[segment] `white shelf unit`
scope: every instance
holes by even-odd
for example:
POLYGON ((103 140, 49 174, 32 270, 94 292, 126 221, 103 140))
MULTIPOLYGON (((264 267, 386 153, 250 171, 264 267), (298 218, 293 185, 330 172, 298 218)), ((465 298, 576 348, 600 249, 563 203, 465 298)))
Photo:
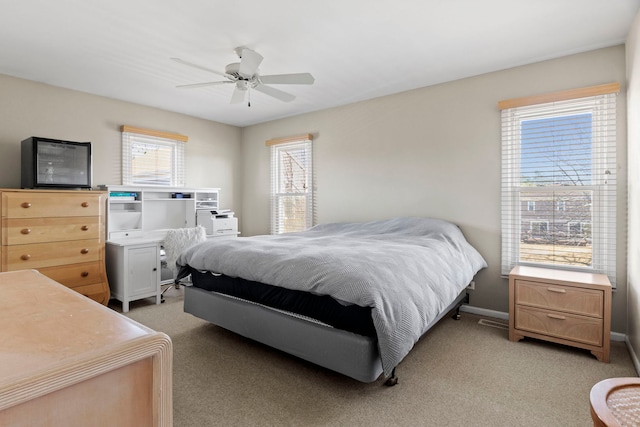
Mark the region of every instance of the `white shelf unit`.
MULTIPOLYGON (((161 302, 161 284, 174 282, 172 272, 164 281, 163 276, 168 270, 162 268, 161 261, 162 243, 169 229, 198 226, 197 211, 202 210, 219 210, 219 188, 183 188, 120 186, 104 185, 99 188, 108 192, 106 266, 112 297, 123 302, 123 312, 129 311, 129 302, 145 298, 155 297, 157 303, 161 302)), ((207 221, 204 225, 210 237, 216 237, 221 233, 207 221)), ((236 227, 227 234, 237 235, 237 220, 233 218, 236 227)))
POLYGON ((171 229, 196 226, 196 215, 197 209, 206 209, 215 210, 219 209, 219 188, 150 187, 118 186, 104 185, 99 188, 109 193, 107 215, 107 240, 117 240, 129 238, 148 238, 158 234, 161 241, 167 229, 171 229))

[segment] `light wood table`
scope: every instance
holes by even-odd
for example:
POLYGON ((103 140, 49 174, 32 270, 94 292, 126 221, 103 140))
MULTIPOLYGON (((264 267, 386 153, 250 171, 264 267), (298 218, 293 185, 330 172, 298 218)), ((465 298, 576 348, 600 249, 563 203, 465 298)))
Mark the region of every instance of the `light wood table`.
POLYGON ((33 270, 0 273, 0 314, 2 321, 0 338, 0 425, 7 426, 168 426, 172 426, 172 345, 169 337, 137 323, 116 312, 85 297, 33 270))

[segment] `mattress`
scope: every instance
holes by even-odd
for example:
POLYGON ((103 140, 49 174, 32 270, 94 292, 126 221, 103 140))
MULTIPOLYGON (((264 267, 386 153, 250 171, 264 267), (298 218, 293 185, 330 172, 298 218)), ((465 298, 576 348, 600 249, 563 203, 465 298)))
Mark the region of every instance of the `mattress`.
POLYGON ((352 304, 341 303, 328 295, 317 295, 306 292, 284 288, 238 278, 234 278, 224 275, 190 269, 192 280, 194 286, 208 291, 213 291, 284 311, 313 319, 332 327, 370 337, 375 337, 376 333, 371 314, 371 308, 352 304))

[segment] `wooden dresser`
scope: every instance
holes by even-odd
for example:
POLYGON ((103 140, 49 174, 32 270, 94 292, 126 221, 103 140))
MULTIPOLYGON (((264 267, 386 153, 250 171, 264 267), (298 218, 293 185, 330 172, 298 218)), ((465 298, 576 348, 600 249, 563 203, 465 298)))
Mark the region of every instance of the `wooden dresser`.
POLYGON ((0 273, 0 311, 4 327, 0 329, 0 341, 3 349, 0 353, 0 426, 137 426, 172 426, 172 342, 166 334, 154 331, 104 306, 96 304, 34 270, 0 273))
POLYGON ((526 336, 590 350, 597 359, 603 362, 609 362, 611 311, 611 285, 606 275, 521 266, 517 266, 511 272, 509 278, 509 340, 518 341, 526 336))
POLYGON ((69 190, 34 190, 0 189, 1 226, 0 231, 0 271, 11 271, 28 269, 35 269, 54 280, 104 305, 108 303, 110 295, 105 266, 105 225, 106 193, 97 191, 69 190))

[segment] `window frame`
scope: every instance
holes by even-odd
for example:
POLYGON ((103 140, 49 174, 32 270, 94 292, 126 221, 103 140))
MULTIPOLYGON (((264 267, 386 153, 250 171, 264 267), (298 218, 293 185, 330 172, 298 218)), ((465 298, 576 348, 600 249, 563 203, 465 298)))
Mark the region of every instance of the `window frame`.
POLYGON ((169 187, 185 187, 185 157, 187 137, 183 135, 138 128, 130 126, 124 125, 121 127, 122 135, 122 185, 169 187), (160 174, 158 170, 152 171, 151 176, 157 178, 153 181, 136 179, 133 160, 135 156, 134 150, 138 144, 146 144, 159 146, 168 148, 170 152, 169 164, 170 162, 169 174, 160 174), (169 177, 165 184, 157 179, 164 175, 169 177))
POLYGON ((312 135, 308 134, 303 136, 275 139, 267 141, 266 145, 270 147, 270 156, 271 160, 270 167, 270 234, 281 234, 286 232, 303 231, 313 226, 315 221, 314 208, 313 157, 312 135), (281 167, 284 155, 291 151, 299 151, 302 150, 304 178, 303 191, 281 191, 283 187, 281 180, 281 167), (291 218, 291 222, 285 223, 286 215, 284 209, 283 200, 296 198, 304 200, 304 216, 300 218, 291 218), (302 222, 305 226, 292 226, 296 222, 302 222))
MULTIPOLYGON (((506 277, 515 265, 531 265, 541 267, 583 271, 607 274, 614 288, 616 281, 616 264, 615 260, 617 227, 616 222, 616 157, 615 152, 617 145, 615 96, 619 89, 619 83, 610 84, 506 101, 498 102, 502 117, 502 274, 506 277), (546 191, 552 193, 554 198, 561 192, 589 191, 592 203, 590 227, 592 238, 592 259, 591 266, 578 266, 521 261, 519 251, 519 239, 522 232, 522 221, 520 217, 520 191, 546 191), (555 117, 563 117, 580 114, 580 111, 588 111, 592 116, 592 137, 590 143, 593 157, 592 164, 593 173, 591 185, 557 185, 527 187, 521 184, 520 167, 517 159, 521 157, 520 146, 521 125, 524 121, 555 117), (613 154, 603 151, 613 147, 613 154), (510 144, 516 139, 518 144, 510 144), (603 171, 603 176, 597 175, 603 171), (613 117, 607 116, 611 112, 613 117)), ((581 220, 580 230, 585 221, 581 220)))

